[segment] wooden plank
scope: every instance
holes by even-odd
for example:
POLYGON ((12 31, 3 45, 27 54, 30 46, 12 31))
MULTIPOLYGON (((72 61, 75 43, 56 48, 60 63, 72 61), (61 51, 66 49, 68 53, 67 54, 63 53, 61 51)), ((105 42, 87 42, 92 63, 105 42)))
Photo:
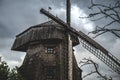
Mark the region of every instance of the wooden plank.
POLYGON ((72 42, 70 35, 68 33, 68 80, 73 80, 73 55, 72 42))

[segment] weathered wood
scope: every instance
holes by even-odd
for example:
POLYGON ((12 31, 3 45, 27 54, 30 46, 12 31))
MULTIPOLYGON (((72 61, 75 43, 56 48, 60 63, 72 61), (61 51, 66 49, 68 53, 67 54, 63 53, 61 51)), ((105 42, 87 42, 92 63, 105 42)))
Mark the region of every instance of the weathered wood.
POLYGON ((67 4, 66 9, 66 17, 67 17, 66 21, 69 26, 71 22, 71 4, 70 0, 66 0, 66 6, 67 4))
POLYGON ((69 57, 72 61, 69 62, 73 64, 73 66, 72 67, 69 63, 68 65, 68 54, 70 53, 72 53, 69 55, 74 55, 72 52, 72 46, 79 44, 79 41, 77 36, 73 33, 69 33, 69 34, 71 37, 71 41, 69 51, 69 53, 68 52, 68 35, 65 27, 58 24, 54 22, 48 21, 48 22, 35 26, 33 26, 24 31, 18 35, 17 34, 16 39, 12 48, 14 50, 22 51, 26 51, 27 53, 27 54, 24 60, 23 64, 20 69, 20 71, 22 74, 26 79, 27 80, 46 80, 46 74, 47 74, 46 69, 52 67, 56 68, 55 69, 55 75, 54 79, 47 79, 48 80, 68 80, 68 66, 69 64, 69 69, 72 69, 70 73, 71 77, 71 80, 74 76, 74 79, 72 80, 82 80, 81 75, 80 75, 82 71, 80 71, 78 65, 77 67, 77 63, 74 56, 74 58, 69 57), (48 54, 46 51, 46 47, 48 47, 49 46, 54 46, 56 51, 55 54, 48 54), (75 74, 77 75, 73 75, 73 73, 75 74))
MULTIPOLYGON (((62 26, 58 25, 53 21, 49 21, 40 25, 38 25, 28 29, 16 36, 16 39, 12 47, 12 50, 25 51, 27 50, 29 44, 34 43, 43 43, 47 42, 47 40, 51 39, 51 42, 55 42, 56 41, 61 42, 59 41, 63 40, 63 36, 66 32, 65 28, 62 26)), ((79 40, 78 39, 75 35, 71 33, 72 38, 73 42, 73 44, 74 46, 78 44, 79 44, 79 40)))
POLYGON ((73 80, 73 47, 72 49, 73 45, 72 47, 72 41, 70 35, 68 35, 68 80, 73 80))
POLYGON ((96 48, 101 50, 102 51, 106 54, 109 52, 99 44, 92 39, 86 35, 81 31, 80 32, 76 31, 76 30, 65 23, 65 22, 51 14, 50 12, 49 14, 47 10, 46 12, 46 10, 42 8, 40 11, 44 14, 58 23, 66 28, 67 31, 68 29, 68 32, 71 32, 75 34, 81 38, 86 41, 91 45, 96 48))
MULTIPOLYGON (((71 69, 73 69, 71 75, 75 78, 72 80, 82 80, 80 75, 82 71, 81 72, 78 66, 75 58, 73 53, 71 53, 73 49, 70 46, 69 51, 68 50, 68 37, 66 33, 64 36, 64 41, 61 42, 57 44, 49 44, 49 42, 44 44, 40 43, 42 44, 33 44, 29 45, 27 52, 27 56, 25 57, 24 62, 20 69, 20 70, 22 74, 26 79, 27 80, 46 80, 46 75, 45 68, 54 67, 55 67, 56 71, 55 78, 51 80, 69 80, 68 79, 68 52, 70 51, 71 55, 73 55, 72 61, 69 62, 73 64, 73 66, 69 65, 70 70, 71 69), (48 54, 46 51, 46 47, 48 46, 54 46, 56 51, 55 52, 54 54, 48 54)), ((72 43, 69 44, 72 45, 72 43)), ((50 80, 52 79, 48 79, 50 80)))

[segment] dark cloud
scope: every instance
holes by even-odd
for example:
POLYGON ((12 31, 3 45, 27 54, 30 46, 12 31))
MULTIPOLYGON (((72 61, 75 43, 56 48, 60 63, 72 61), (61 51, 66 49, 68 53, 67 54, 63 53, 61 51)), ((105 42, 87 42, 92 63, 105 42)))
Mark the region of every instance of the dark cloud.
MULTIPOLYGON (((65 20, 65 11, 60 10, 62 9, 65 10, 66 1, 64 0, 0 0, 0 56, 2 55, 4 59, 5 60, 9 62, 12 66, 15 65, 11 63, 8 61, 15 61, 22 62, 21 57, 24 57, 25 53, 22 54, 22 53, 11 51, 10 50, 15 38, 15 34, 16 35, 33 25, 39 24, 43 22, 48 21, 48 18, 42 14, 41 15, 39 11, 41 8, 45 8, 47 11, 49 6, 53 8, 51 9, 53 10, 49 11, 55 15, 56 15, 64 20, 65 20)), ((110 51, 111 51, 114 53, 116 50, 116 46, 117 48, 119 47, 118 42, 120 45, 120 40, 115 38, 114 36, 109 34, 105 34, 105 35, 99 37, 95 40, 97 41, 110 51), (112 48, 113 47, 115 48, 112 48)), ((72 6, 75 5, 82 11, 84 12, 81 12, 86 14, 86 15, 91 12, 87 7, 90 6, 90 1, 88 0, 71 0, 72 6)), ((78 62, 81 57, 78 57, 82 55, 84 57, 86 57, 86 54, 88 58, 90 56, 93 54, 91 54, 86 50, 85 49, 78 46, 77 48, 76 55, 78 55, 77 58, 78 60, 78 62)), ((116 1, 118 0, 94 0, 95 3, 98 3, 107 4, 111 2, 111 3, 116 1)), ((81 26, 79 27, 74 27, 80 30, 85 31, 84 26, 81 22, 77 21, 74 24, 76 25, 77 22, 80 24, 77 24, 81 26)), ((105 24, 105 21, 101 22, 98 22, 98 24, 105 24)), ((119 55, 117 53, 119 53, 119 51, 118 49, 115 55, 119 55)), ((96 57, 95 60, 97 60, 96 57)), ((104 67, 104 66, 105 65, 101 66, 104 67)), ((115 75, 114 75, 115 77, 117 76, 115 75)), ((87 22, 86 24, 88 24, 87 22)), ((86 25, 85 27, 87 27, 86 25)), ((92 77, 91 79, 93 79, 92 77)))
POLYGON ((11 37, 9 29, 4 25, 5 24, 0 23, 0 38, 2 38, 11 37))

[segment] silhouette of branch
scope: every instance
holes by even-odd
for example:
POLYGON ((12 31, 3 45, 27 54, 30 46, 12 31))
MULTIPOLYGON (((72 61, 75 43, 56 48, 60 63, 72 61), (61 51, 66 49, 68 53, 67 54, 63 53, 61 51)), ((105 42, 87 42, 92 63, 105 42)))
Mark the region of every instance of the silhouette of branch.
POLYGON ((106 26, 103 27, 103 28, 96 26, 96 29, 95 30, 88 33, 88 34, 92 33, 93 34, 97 34, 92 38, 96 38, 96 37, 101 35, 107 32, 109 32, 113 34, 117 37, 120 38, 120 34, 116 32, 120 32, 120 29, 111 29, 105 28, 106 26))
POLYGON ((99 29, 97 25, 96 28, 94 31, 89 32, 90 35, 90 33, 95 34, 94 38, 95 38, 107 32, 109 32, 116 36, 116 37, 120 38, 120 34, 117 33, 120 32, 120 30, 118 30, 114 29, 115 25, 113 24, 118 23, 116 24, 120 25, 120 1, 118 1, 114 3, 107 5, 95 3, 94 2, 93 0, 90 0, 91 4, 88 8, 91 10, 94 10, 94 8, 96 12, 90 13, 88 16, 82 17, 79 18, 90 18, 92 22, 93 21, 99 21, 104 19, 105 20, 112 20, 110 22, 106 22, 106 24, 102 26, 99 26, 99 29), (114 25, 113 29, 107 27, 112 26, 114 25))
POLYGON ((82 61, 81 60, 79 64, 83 64, 79 67, 84 67, 86 65, 90 65, 90 64, 94 66, 95 70, 90 72, 90 73, 87 74, 82 77, 85 78, 93 74, 97 73, 99 76, 98 77, 103 79, 106 80, 112 80, 111 76, 110 79, 105 75, 104 77, 104 75, 100 73, 98 69, 99 69, 99 65, 89 58, 89 59, 84 58, 82 61))

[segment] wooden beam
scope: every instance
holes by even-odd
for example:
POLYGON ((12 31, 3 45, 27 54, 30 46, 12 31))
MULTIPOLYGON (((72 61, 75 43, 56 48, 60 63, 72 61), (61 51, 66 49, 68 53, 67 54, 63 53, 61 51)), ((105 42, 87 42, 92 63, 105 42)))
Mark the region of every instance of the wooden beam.
POLYGON ((114 58, 111 58, 113 57, 108 54, 109 52, 103 47, 95 41, 81 31, 79 31, 79 32, 74 29, 68 25, 63 21, 59 18, 57 17, 56 17, 50 13, 49 14, 47 10, 46 12, 46 10, 42 8, 40 11, 40 12, 49 17, 61 25, 65 27, 67 31, 70 31, 75 34, 79 37, 85 41, 90 45, 96 48, 97 49, 98 49, 104 53, 106 55, 117 64, 119 65, 117 66, 120 66, 120 62, 119 64, 114 58))
POLYGON ((70 34, 68 34, 68 80, 73 80, 73 51, 72 42, 70 34))
POLYGON ((70 26, 71 20, 71 5, 70 0, 66 0, 66 17, 67 17, 66 21, 69 26, 70 26))
POLYGON ((79 31, 79 32, 75 30, 75 29, 71 27, 59 18, 57 17, 56 17, 50 13, 49 14, 47 10, 46 12, 46 10, 42 8, 40 11, 40 12, 49 17, 53 20, 66 28, 66 30, 70 31, 77 35, 78 36, 82 39, 84 40, 97 49, 100 49, 103 53, 108 54, 108 51, 99 44, 85 34, 81 31, 79 31))
POLYGON ((79 37, 85 41, 90 45, 94 47, 102 52, 107 56, 119 66, 120 66, 120 63, 113 58, 113 57, 108 54, 109 52, 103 47, 95 41, 81 31, 79 31, 79 32, 74 29, 71 27, 67 25, 67 24, 57 17, 56 17, 53 15, 47 12, 46 10, 42 9, 40 10, 41 12, 42 13, 49 17, 61 25, 65 27, 68 32, 70 31, 71 32, 75 34, 79 37))
MULTIPOLYGON (((73 80, 73 50, 72 43, 71 36, 68 32, 68 80, 73 80)), ((71 10, 71 7, 70 0, 66 0, 66 17, 67 17, 66 21, 68 26, 70 27, 71 15, 70 17, 71 12, 70 14, 71 10)))

